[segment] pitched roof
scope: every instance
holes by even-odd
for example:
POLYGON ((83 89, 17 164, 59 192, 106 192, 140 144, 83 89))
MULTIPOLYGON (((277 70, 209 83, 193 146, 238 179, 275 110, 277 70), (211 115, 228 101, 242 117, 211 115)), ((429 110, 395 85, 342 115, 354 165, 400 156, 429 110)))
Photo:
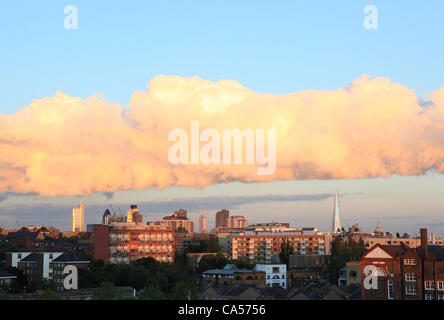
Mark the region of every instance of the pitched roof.
POLYGON ((374 251, 377 250, 382 250, 387 254, 395 258, 409 251, 416 251, 404 244, 398 245, 383 245, 378 243, 364 253, 362 257, 364 258, 366 257, 374 251))
POLYGON ((37 257, 36 253, 32 253, 30 254, 24 258, 19 261, 20 262, 37 262, 37 257))
POLYGON ((8 233, 7 238, 7 240, 36 240, 39 235, 39 233, 38 231, 34 232, 20 231, 16 231, 18 232, 12 232, 8 233))
POLYGON ((57 259, 52 260, 52 262, 90 262, 90 258, 87 256, 83 254, 63 253, 63 254, 56 258, 57 259))

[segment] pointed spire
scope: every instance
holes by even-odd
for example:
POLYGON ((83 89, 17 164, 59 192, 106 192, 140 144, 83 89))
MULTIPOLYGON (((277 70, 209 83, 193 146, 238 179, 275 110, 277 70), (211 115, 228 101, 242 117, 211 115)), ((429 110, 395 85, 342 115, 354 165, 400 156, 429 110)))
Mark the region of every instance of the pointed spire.
POLYGON ((335 193, 334 210, 332 222, 332 232, 334 233, 338 232, 338 229, 341 229, 340 217, 339 212, 339 201, 338 192, 335 193))

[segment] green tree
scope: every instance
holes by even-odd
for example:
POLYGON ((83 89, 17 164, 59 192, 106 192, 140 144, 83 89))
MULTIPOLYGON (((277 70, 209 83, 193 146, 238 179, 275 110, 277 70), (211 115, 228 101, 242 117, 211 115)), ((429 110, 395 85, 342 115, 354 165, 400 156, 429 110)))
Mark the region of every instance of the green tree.
POLYGON ((331 251, 330 270, 330 278, 333 283, 337 283, 338 275, 341 268, 345 267, 346 263, 350 261, 359 261, 360 257, 366 252, 366 249, 363 240, 356 241, 350 238, 348 239, 342 239, 338 237, 332 241, 331 251))
POLYGON ((46 290, 38 296, 39 301, 40 300, 62 300, 61 296, 57 293, 54 291, 50 289, 48 289, 46 290))
POLYGON ((186 249, 185 248, 186 253, 220 253, 221 251, 221 247, 217 238, 211 238, 207 240, 197 240, 193 241, 188 245, 186 249))
POLYGON ((197 298, 197 287, 195 281, 189 280, 187 281, 181 281, 177 282, 171 293, 170 298, 173 300, 196 300, 197 298))
POLYGON ((279 256, 282 263, 286 264, 288 270, 289 266, 289 265, 290 255, 292 255, 294 252, 294 248, 292 243, 290 243, 286 238, 281 244, 279 256))
POLYGON ((95 300, 114 300, 119 299, 122 295, 120 290, 114 286, 114 284, 110 282, 107 281, 103 283, 102 282, 101 286, 95 289, 93 295, 92 299, 95 300))
POLYGON ((244 269, 253 270, 255 266, 255 264, 248 261, 242 260, 236 259, 238 260, 229 260, 228 263, 231 264, 235 264, 238 269, 244 269))
POLYGON ((212 254, 204 255, 199 262, 197 270, 200 273, 212 269, 222 269, 228 262, 228 260, 223 254, 219 253, 217 254, 212 254))
POLYGON ((104 282, 108 280, 108 275, 105 269, 105 265, 103 260, 99 259, 94 261, 90 263, 87 269, 79 268, 78 272, 79 278, 79 288, 95 288, 99 286, 104 282))
POLYGON ((145 287, 139 296, 140 301, 141 300, 166 300, 167 296, 158 286, 154 285, 150 285, 145 287))

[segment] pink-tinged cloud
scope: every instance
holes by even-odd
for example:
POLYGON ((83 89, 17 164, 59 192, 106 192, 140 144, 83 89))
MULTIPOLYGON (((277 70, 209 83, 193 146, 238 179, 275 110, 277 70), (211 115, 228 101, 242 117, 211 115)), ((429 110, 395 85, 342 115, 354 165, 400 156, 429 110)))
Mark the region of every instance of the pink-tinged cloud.
POLYGON ((235 81, 209 82, 196 77, 190 78, 158 76, 149 82, 147 91, 133 93, 128 109, 93 96, 85 100, 58 93, 53 97, 34 101, 28 106, 11 115, 0 115, 0 192, 35 193, 46 196, 74 195, 175 186, 203 188, 208 185, 231 181, 254 182, 297 179, 358 179, 372 177, 387 177, 394 174, 405 175, 420 175, 431 169, 444 173, 444 86, 430 95, 431 105, 423 108, 413 90, 384 78, 369 79, 363 75, 344 89, 325 91, 310 90, 283 95, 263 94, 255 93, 235 81), (168 150, 174 143, 167 141, 171 129, 182 128, 189 131, 191 120, 198 120, 202 129, 213 128, 222 133, 222 129, 275 129, 277 134, 277 167, 274 175, 262 176, 257 175, 258 165, 171 165, 168 160, 168 150))

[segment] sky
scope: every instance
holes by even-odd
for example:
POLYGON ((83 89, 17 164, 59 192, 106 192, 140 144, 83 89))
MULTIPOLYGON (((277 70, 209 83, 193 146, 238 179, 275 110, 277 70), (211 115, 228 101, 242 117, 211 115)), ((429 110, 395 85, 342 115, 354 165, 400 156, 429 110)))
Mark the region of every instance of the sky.
MULTIPOLYGON (((139 204, 146 221, 156 219, 184 206, 196 222, 201 206, 208 210, 210 225, 218 208, 229 208, 233 213, 245 215, 253 222, 288 221, 297 226, 318 226, 327 232, 330 228, 334 191, 341 193, 341 219, 346 227, 358 222, 366 231, 373 231, 378 220, 387 231, 416 233, 423 225, 444 238, 442 188, 444 182, 439 161, 443 156, 439 130, 429 124, 434 120, 441 126, 441 113, 432 113, 421 123, 421 132, 405 124, 414 120, 414 99, 421 105, 435 104, 441 107, 444 67, 442 38, 444 5, 442 1, 294 1, 50 1, 10 1, 2 3, 0 14, 1 55, 0 134, 0 151, 0 224, 9 227, 45 222, 66 230, 70 229, 71 209, 83 199, 86 203, 86 223, 96 223, 109 203, 125 212, 131 203, 139 204), (175 183, 167 183, 162 165, 156 172, 161 178, 140 174, 149 183, 139 182, 83 186, 81 182, 98 178, 82 175, 89 162, 61 162, 45 171, 63 179, 67 175, 57 175, 65 163, 73 173, 75 192, 68 188, 65 195, 40 189, 39 182, 42 168, 24 160, 47 156, 57 147, 90 154, 86 140, 75 139, 76 129, 91 138, 91 149, 102 151, 93 161, 125 155, 125 142, 118 139, 122 136, 136 144, 118 115, 126 111, 132 120, 139 120, 147 112, 154 120, 142 128, 145 137, 156 137, 149 128, 154 124, 177 125, 170 119, 183 118, 184 127, 196 112, 192 98, 168 104, 168 95, 186 96, 187 92, 206 95, 215 106, 229 99, 249 99, 229 114, 231 123, 265 127, 272 105, 282 111, 281 122, 287 119, 294 121, 293 135, 279 136, 278 142, 289 148, 277 155, 294 165, 302 163, 299 154, 312 154, 325 173, 304 179, 304 168, 290 173, 279 171, 275 181, 258 181, 244 172, 228 172, 229 179, 224 182, 215 172, 199 171, 192 180, 186 171, 175 174, 175 183), (370 178, 355 164, 364 158, 363 164, 371 166, 362 153, 353 153, 338 171, 327 167, 317 158, 332 156, 328 145, 337 143, 329 137, 337 137, 347 146, 366 142, 363 146, 374 153, 381 152, 387 158, 399 160, 391 172, 370 171, 370 178), (342 117, 323 111, 322 107, 339 104, 337 98, 349 107, 376 104, 382 106, 371 114, 391 115, 386 122, 372 128, 379 136, 358 134, 346 120, 348 115, 364 128, 368 123, 361 114, 352 117, 351 109, 341 109, 342 117), (64 7, 72 4, 78 8, 78 30, 64 29, 64 7), (378 8, 378 30, 364 29, 364 9, 369 4, 378 8), (72 131, 49 129, 48 120, 71 119, 72 131), (322 124, 333 132, 310 141, 324 127, 313 125, 305 130, 303 137, 298 128, 312 121, 322 124), (307 138, 307 149, 292 148, 285 137, 307 138), (72 114, 85 104, 97 112, 72 121, 72 114), (19 145, 40 134, 46 141, 34 139, 31 151, 19 145), (426 157, 424 166, 410 165, 416 154, 426 157), (292 107, 301 100, 321 102, 303 102, 299 113, 295 116, 292 107), (422 154, 425 144, 433 149, 428 157, 422 154), (352 143, 344 137, 355 135, 360 139, 352 143), (15 169, 27 171, 25 180, 15 169), (208 181, 195 180, 204 175, 212 178, 208 181), (405 111, 393 106, 411 105, 405 111), (52 108, 64 109, 56 116, 52 108), (304 111, 306 105, 318 113, 304 111), (382 147, 386 133, 388 146, 382 147), (414 151, 409 157, 393 153, 403 154, 414 151), (72 195, 84 189, 83 195, 72 195), (350 92, 342 88, 357 88, 350 92)), ((147 156, 146 165, 156 166, 153 155, 162 147, 150 141, 147 145, 157 151, 131 150, 131 154, 147 156)), ((145 158, 141 157, 141 163, 132 163, 132 170, 116 170, 127 166, 103 166, 123 178, 126 172, 137 173, 145 158)), ((217 128, 224 125, 209 117, 204 119, 217 128)), ((57 181, 50 181, 55 190, 65 190, 57 181)))

